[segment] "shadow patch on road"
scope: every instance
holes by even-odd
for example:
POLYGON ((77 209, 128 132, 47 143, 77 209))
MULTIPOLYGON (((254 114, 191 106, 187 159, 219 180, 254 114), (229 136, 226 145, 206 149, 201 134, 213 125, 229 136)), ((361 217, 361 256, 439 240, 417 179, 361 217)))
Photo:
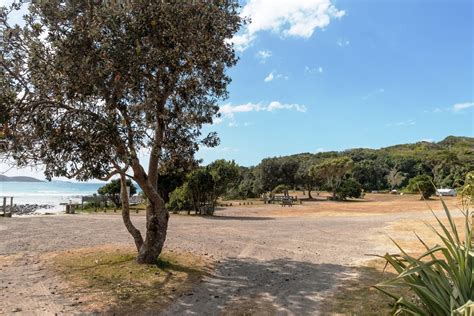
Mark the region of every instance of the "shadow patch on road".
MULTIPOLYGON (((373 287, 375 285, 385 280, 391 279, 396 276, 390 268, 390 271, 384 271, 385 261, 377 259, 367 263, 369 265, 352 268, 357 277, 347 280, 340 284, 334 292, 323 300, 320 311, 321 315, 375 315, 389 315, 393 313, 393 308, 394 300, 373 287)), ((389 291, 398 296, 404 296, 408 298, 412 296, 408 290, 403 290, 391 288, 389 291)))
POLYGON ((217 216, 204 216, 203 218, 209 219, 212 220, 229 220, 248 221, 260 221, 275 220, 275 218, 269 217, 246 216, 231 216, 219 215, 217 216))
POLYGON ((228 258, 218 263, 213 274, 201 284, 194 288, 192 295, 180 298, 164 314, 197 315, 204 313, 211 315, 270 315, 279 314, 312 315, 319 309, 320 302, 340 281, 354 277, 352 268, 331 264, 317 264, 296 261, 289 259, 279 259, 267 261, 259 261, 254 259, 228 258))

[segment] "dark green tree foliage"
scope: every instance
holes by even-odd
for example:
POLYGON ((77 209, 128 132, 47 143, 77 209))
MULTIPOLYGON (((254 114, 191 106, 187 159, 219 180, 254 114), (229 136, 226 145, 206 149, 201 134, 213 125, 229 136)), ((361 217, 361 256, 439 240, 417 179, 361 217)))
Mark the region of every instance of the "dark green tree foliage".
POLYGON ((311 167, 318 163, 319 160, 310 155, 302 155, 298 157, 299 159, 299 165, 295 176, 298 187, 299 186, 308 193, 308 198, 312 198, 311 192, 316 188, 322 187, 323 183, 323 179, 321 179, 311 175, 310 172, 311 167))
MULTIPOLYGON (((105 196, 113 202, 116 207, 120 207, 121 201, 120 195, 121 191, 121 184, 120 179, 115 179, 117 180, 113 180, 102 187, 98 189, 98 193, 101 195, 105 196)), ((127 186, 130 187, 130 196, 136 195, 137 191, 135 186, 130 179, 128 180, 127 181, 127 186)))
POLYGON ((217 199, 227 193, 238 185, 239 173, 239 168, 234 161, 218 160, 205 167, 201 167, 189 173, 186 178, 186 182, 180 187, 173 191, 168 207, 173 210, 190 210, 189 206, 191 206, 197 214, 212 215, 214 210, 217 199), (188 201, 184 202, 187 197, 188 201))
POLYGON ((285 184, 294 187, 296 184, 296 172, 300 166, 296 158, 290 157, 286 157, 284 158, 271 158, 265 159, 257 166, 256 171, 256 176, 258 180, 259 184, 264 192, 268 192, 272 191, 275 187, 281 184, 285 184))
POLYGON ((213 205, 217 199, 225 194, 238 185, 239 175, 239 168, 237 164, 233 161, 217 160, 206 167, 213 179, 214 185, 212 192, 213 198, 213 205))
POLYGON ((348 178, 343 180, 341 184, 336 190, 335 195, 335 199, 340 200, 345 200, 348 198, 360 198, 362 195, 362 188, 360 184, 355 180, 351 178, 348 178))
POLYGON ((218 112, 218 102, 227 97, 227 87, 230 81, 225 71, 238 61, 229 41, 243 24, 235 1, 155 1, 141 0, 127 1, 126 6, 116 5, 114 1, 98 5, 94 1, 72 0, 32 1, 23 27, 9 25, 10 8, 0 7, 0 29, 2 36, 0 55, 0 84, 2 89, 0 105, 6 121, 4 131, 8 140, 6 153, 21 166, 37 163, 43 165, 47 177, 64 176, 81 180, 96 178, 109 179, 114 175, 133 178, 149 199, 145 239, 129 219, 128 205, 123 205, 124 224, 133 237, 138 251, 137 262, 155 264, 165 242, 169 216, 158 188, 159 166, 164 161, 171 161, 177 156, 191 159, 200 145, 215 146, 218 141, 215 134, 201 136, 201 126, 211 123, 218 112), (140 155, 141 151, 149 153, 147 170, 140 155))
POLYGON ((252 168, 248 168, 240 167, 240 175, 236 193, 232 196, 235 198, 243 198, 243 199, 259 197, 262 192, 261 187, 260 188, 254 172, 255 168, 251 167, 252 168))
POLYGON ((355 163, 352 173, 354 179, 361 184, 363 189, 367 191, 376 190, 382 190, 388 187, 386 177, 389 172, 387 166, 383 164, 380 160, 362 160, 362 161, 355 163))
POLYGON ((199 168, 193 171, 188 175, 186 184, 189 191, 189 196, 191 200, 191 203, 196 214, 201 214, 203 213, 207 215, 209 212, 213 212, 214 195, 213 191, 215 186, 215 182, 212 175, 207 168, 203 167, 204 168, 199 168))
POLYGON ((353 169, 354 163, 349 157, 341 157, 337 158, 332 158, 324 160, 320 163, 313 166, 310 170, 310 175, 317 179, 325 179, 325 183, 326 187, 332 194, 334 199, 338 199, 337 198, 336 194, 343 182, 349 172, 353 169))
POLYGON ((177 188, 170 194, 169 201, 166 206, 170 211, 177 212, 184 210, 187 210, 189 215, 189 213, 193 207, 192 201, 191 199, 191 195, 188 184, 184 182, 184 184, 177 188))
POLYGON ((186 180, 187 174, 198 167, 198 162, 193 159, 182 159, 181 157, 177 157, 172 161, 167 161, 161 164, 159 168, 158 187, 158 191, 163 198, 166 204, 170 201, 170 196, 173 191, 184 184, 186 180))
POLYGON ((433 184, 433 180, 430 176, 426 175, 419 175, 414 178, 410 179, 409 183, 407 187, 407 190, 412 193, 421 193, 422 197, 422 199, 427 199, 429 198, 436 193, 436 189, 434 185, 433 184))

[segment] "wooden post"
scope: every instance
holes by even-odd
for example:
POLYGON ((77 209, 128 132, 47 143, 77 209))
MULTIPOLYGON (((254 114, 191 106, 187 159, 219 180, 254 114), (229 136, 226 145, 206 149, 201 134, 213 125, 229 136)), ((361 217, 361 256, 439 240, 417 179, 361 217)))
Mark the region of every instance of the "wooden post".
POLYGON ((6 218, 6 204, 7 198, 5 197, 3 197, 3 214, 6 218))

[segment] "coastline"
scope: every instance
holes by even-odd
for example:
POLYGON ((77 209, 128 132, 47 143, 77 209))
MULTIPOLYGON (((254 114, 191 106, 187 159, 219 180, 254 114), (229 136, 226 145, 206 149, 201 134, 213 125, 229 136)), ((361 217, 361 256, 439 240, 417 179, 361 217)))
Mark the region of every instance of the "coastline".
MULTIPOLYGON (((58 181, 50 182, 0 182, 0 198, 5 197, 13 197, 13 204, 20 209, 35 209, 34 213, 38 214, 51 213, 57 214, 62 212, 66 209, 62 203, 81 203, 83 196, 89 196, 97 193, 97 189, 104 184, 98 183, 78 183, 58 181)), ((7 206, 9 207, 11 201, 7 198, 7 206)), ((3 204, 3 201, 0 201, 0 211, 3 204)))

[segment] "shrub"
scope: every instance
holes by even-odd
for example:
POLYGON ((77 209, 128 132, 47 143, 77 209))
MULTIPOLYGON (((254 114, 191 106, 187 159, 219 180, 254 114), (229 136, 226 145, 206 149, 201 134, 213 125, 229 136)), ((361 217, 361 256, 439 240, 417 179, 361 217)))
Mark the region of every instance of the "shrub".
POLYGON ((443 200, 442 202, 448 221, 448 225, 444 225, 442 221, 433 213, 438 223, 440 228, 431 227, 441 241, 441 245, 429 246, 417 236, 420 242, 426 250, 421 256, 415 257, 411 256, 395 242, 401 253, 396 255, 387 254, 383 257, 398 273, 397 277, 374 286, 387 295, 395 299, 394 315, 404 314, 415 315, 473 315, 474 307, 474 254, 472 242, 473 232, 469 207, 463 212, 464 218, 464 240, 462 240, 451 214, 443 200), (399 297, 389 292, 388 288, 406 287, 410 288, 420 301, 414 302, 404 297, 399 297))
POLYGON ((407 190, 412 193, 416 193, 418 192, 422 194, 422 199, 427 199, 431 197, 432 195, 436 193, 436 190, 433 184, 433 181, 431 177, 427 175, 420 175, 410 179, 409 183, 407 187, 407 190))
POLYGON ((167 209, 173 212, 178 212, 184 210, 191 210, 192 208, 192 204, 190 196, 189 189, 187 184, 185 184, 177 188, 170 194, 169 201, 166 205, 167 209))
POLYGON ((337 189, 336 188, 335 194, 335 198, 338 200, 345 200, 348 198, 360 198, 362 195, 362 188, 360 184, 356 181, 353 179, 345 179, 337 189))

